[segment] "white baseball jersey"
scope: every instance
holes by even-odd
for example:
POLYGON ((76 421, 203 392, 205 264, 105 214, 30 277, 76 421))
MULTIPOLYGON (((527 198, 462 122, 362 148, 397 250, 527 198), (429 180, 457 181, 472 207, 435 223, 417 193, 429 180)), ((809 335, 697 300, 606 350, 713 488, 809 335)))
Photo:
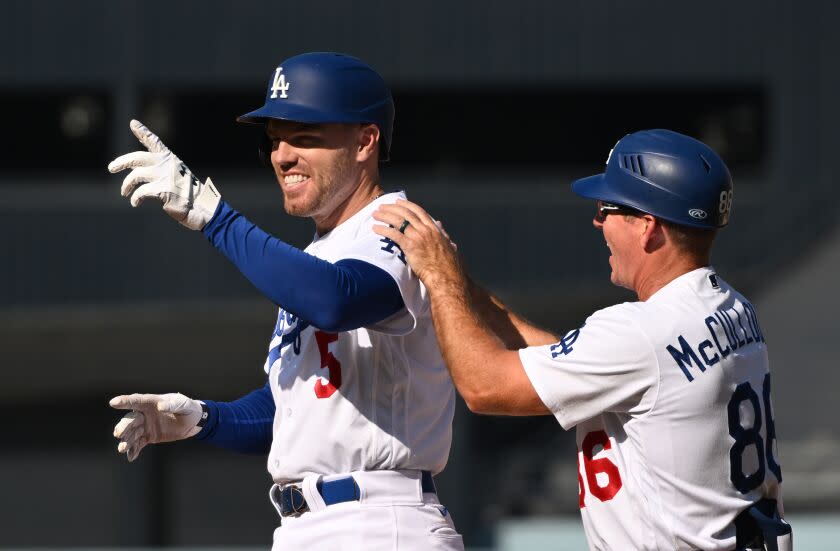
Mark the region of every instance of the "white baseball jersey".
POLYGON ((520 350, 521 361, 539 396, 564 428, 577 427, 579 503, 591 550, 729 550, 735 547, 734 517, 760 498, 780 499, 781 471, 777 454, 765 340, 752 305, 708 268, 701 268, 673 280, 646 301, 616 305, 594 313, 579 330, 568 332, 558 344, 520 350))
POLYGON ((374 233, 372 214, 381 203, 392 203, 406 195, 401 192, 383 195, 328 233, 315 239, 304 251, 333 263, 343 259, 360 259, 384 270, 396 280, 406 308, 374 326, 333 334, 319 330, 281 308, 265 366, 276 407, 268 469, 276 483, 302 480, 306 475, 345 473, 361 470, 421 469, 438 473, 444 468, 449 454, 455 398, 454 389, 440 353, 432 325, 426 289, 409 269, 401 250, 394 243, 374 233))

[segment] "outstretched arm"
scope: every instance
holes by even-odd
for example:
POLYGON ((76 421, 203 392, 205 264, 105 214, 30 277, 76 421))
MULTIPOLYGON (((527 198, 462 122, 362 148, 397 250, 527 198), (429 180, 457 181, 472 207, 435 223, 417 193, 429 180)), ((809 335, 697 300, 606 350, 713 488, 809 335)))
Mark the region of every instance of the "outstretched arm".
POLYGON ((247 454, 267 454, 271 445, 275 405, 269 384, 267 384, 243 397, 231 402, 217 402, 209 400, 203 401, 207 408, 207 419, 201 431, 195 435, 196 439, 206 441, 220 447, 247 454))
POLYGON ((317 258, 268 235, 226 204, 209 178, 202 183, 189 169, 154 133, 137 120, 131 120, 130 129, 147 151, 137 151, 120 156, 107 166, 112 173, 132 169, 123 182, 121 192, 135 208, 147 200, 159 200, 164 211, 183 225, 193 230, 201 230, 214 245, 233 262, 252 283, 269 299, 320 329, 331 332, 339 332, 374 324, 387 318, 404 307, 397 283, 381 268, 360 260, 341 260, 334 264, 317 258))
POLYGON ((548 410, 537 394, 525 372, 517 351, 508 349, 505 342, 490 330, 472 304, 470 286, 459 262, 454 247, 432 218, 420 207, 408 201, 399 201, 392 205, 382 205, 374 215, 375 219, 389 225, 373 227, 375 232, 394 241, 400 246, 413 270, 426 286, 430 295, 433 320, 441 350, 455 385, 471 410, 479 413, 517 415, 549 414, 548 410), (403 233, 395 229, 404 225, 404 220, 409 222, 403 233))
POLYGON ((275 408, 269 385, 232 402, 197 401, 179 393, 121 395, 111 399, 110 405, 116 409, 130 411, 115 425, 114 436, 119 439, 118 452, 126 454, 129 461, 134 461, 146 445, 176 441, 194 437, 222 447, 243 453, 263 454, 269 452, 272 436, 272 426, 275 408))
POLYGON ((396 282, 385 270, 362 260, 348 259, 340 260, 334 264, 304 252, 268 234, 222 201, 214 217, 203 229, 204 236, 221 252, 270 300, 322 330, 336 332, 354 329, 381 321, 403 308, 403 300, 396 282))

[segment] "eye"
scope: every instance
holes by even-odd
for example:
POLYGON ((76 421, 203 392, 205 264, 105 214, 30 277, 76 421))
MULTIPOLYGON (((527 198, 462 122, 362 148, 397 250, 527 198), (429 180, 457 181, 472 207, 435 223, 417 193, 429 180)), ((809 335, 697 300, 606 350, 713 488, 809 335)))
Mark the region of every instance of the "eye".
POLYGON ((322 141, 320 136, 308 134, 302 134, 290 137, 287 141, 291 146, 302 148, 311 148, 319 146, 322 141))

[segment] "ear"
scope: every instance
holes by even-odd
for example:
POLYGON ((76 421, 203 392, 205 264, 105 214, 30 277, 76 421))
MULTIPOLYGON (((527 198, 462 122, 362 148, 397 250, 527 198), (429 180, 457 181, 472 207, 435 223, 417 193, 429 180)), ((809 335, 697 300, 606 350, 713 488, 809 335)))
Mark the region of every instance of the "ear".
POLYGON ((655 251, 662 247, 666 242, 666 238, 663 225, 653 216, 646 214, 638 218, 639 222, 640 231, 639 235, 640 243, 644 251, 650 253, 655 251))
POLYGON ((380 135, 378 127, 372 124, 366 124, 361 127, 358 136, 357 161, 366 161, 372 157, 378 155, 380 135))

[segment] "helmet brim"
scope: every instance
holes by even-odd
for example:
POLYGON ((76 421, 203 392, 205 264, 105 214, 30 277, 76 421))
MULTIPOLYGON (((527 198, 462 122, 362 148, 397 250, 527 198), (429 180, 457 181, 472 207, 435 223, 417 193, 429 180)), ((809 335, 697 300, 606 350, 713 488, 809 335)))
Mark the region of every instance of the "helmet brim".
POLYGON ((241 124, 256 125, 260 125, 264 124, 267 118, 262 112, 262 109, 258 109, 242 115, 236 118, 236 122, 241 124))
POLYGON ((313 124, 330 123, 342 123, 367 122, 362 120, 350 120, 345 116, 321 110, 300 105, 289 105, 279 109, 276 104, 273 105, 265 105, 260 108, 237 117, 236 121, 243 124, 265 124, 267 120, 274 119, 313 124))
POLYGON ((572 184, 572 191, 582 197, 589 199, 598 200, 619 204, 624 204, 619 196, 611 190, 606 182, 605 174, 603 173, 575 180, 572 184))

